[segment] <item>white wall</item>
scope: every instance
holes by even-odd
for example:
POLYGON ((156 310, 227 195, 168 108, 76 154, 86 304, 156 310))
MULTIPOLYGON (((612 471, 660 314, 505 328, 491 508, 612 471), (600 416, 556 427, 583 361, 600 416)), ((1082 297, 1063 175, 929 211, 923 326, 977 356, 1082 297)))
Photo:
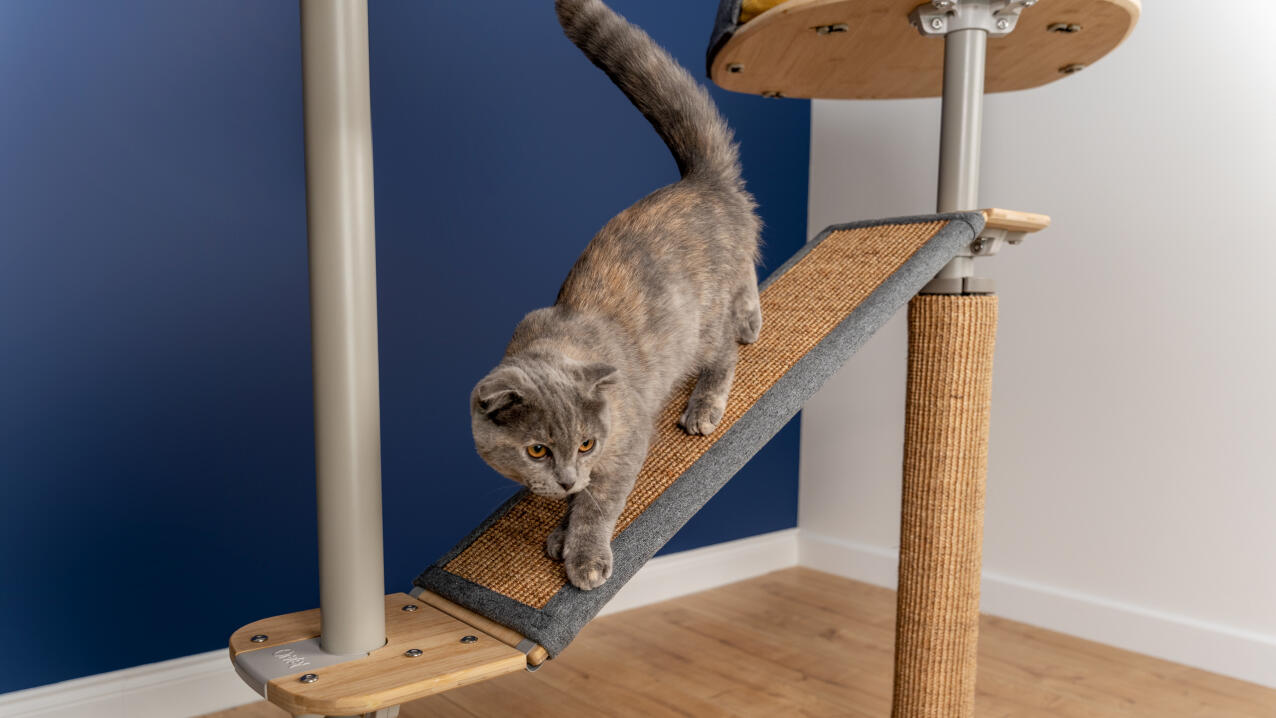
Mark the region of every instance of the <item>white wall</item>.
MULTIPOLYGON (((1051 214, 1054 227, 983 265, 999 282, 1002 317, 997 351, 985 552, 984 610, 1276 686, 1276 137, 1276 46, 1265 29, 1242 18, 1261 15, 1265 2, 1230 4, 1225 21, 1185 2, 1150 2, 1139 28, 1124 46, 1082 74, 1037 90, 988 98, 981 204, 1051 214)), ((897 547, 905 356, 904 318, 898 316, 807 407, 803 419, 800 522, 804 562, 887 585, 893 583, 897 547)), ((816 101, 813 114, 810 232, 834 222, 930 211, 934 203, 938 100, 877 102, 816 101)))

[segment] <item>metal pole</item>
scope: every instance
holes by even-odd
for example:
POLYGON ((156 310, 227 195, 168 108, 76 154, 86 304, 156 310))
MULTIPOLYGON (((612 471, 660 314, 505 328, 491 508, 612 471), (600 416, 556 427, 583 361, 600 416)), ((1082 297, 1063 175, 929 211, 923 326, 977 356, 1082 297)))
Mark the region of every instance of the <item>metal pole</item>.
MULTIPOLYGON (((937 209, 940 213, 977 209, 979 180, 987 33, 984 29, 966 29, 949 33, 945 40, 945 58, 941 130, 940 162, 937 209)), ((955 293, 961 294, 960 279, 973 275, 973 257, 957 257, 937 275, 937 279, 958 279, 955 293)))
POLYGON ((946 35, 938 197, 938 211, 945 212, 977 209, 978 198, 987 32, 981 29, 965 29, 946 35))
POLYGON ((366 0, 301 0, 307 199, 311 293, 320 572, 321 642, 325 651, 336 654, 366 653, 385 644, 384 585, 380 474, 380 453, 372 150, 366 0))

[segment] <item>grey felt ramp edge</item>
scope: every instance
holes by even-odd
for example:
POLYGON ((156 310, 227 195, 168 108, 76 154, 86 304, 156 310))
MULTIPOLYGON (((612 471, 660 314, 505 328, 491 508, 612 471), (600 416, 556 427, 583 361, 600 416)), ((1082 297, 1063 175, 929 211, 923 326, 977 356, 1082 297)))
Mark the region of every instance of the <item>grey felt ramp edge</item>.
POLYGON ((617 592, 680 528, 799 411, 806 400, 843 365, 853 353, 919 291, 941 268, 971 242, 984 225, 980 213, 956 213, 859 222, 830 226, 761 283, 767 287, 832 232, 882 225, 920 223, 947 219, 947 223, 822 341, 787 372, 681 476, 613 541, 614 575, 600 588, 587 592, 566 585, 540 611, 441 569, 517 501, 521 493, 506 503, 434 565, 421 574, 414 583, 523 634, 556 657, 617 592))

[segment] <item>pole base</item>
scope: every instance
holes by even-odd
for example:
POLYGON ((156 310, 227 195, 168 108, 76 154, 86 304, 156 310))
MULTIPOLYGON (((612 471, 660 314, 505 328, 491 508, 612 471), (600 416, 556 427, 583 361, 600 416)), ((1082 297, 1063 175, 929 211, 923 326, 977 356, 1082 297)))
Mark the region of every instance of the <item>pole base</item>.
POLYGON ((401 593, 384 596, 387 637, 385 645, 365 655, 335 656, 323 653, 315 639, 321 634, 319 609, 268 618, 245 626, 230 636, 230 656, 239 675, 267 700, 294 715, 362 716, 388 710, 417 699, 528 668, 528 656, 493 636, 459 620, 417 598, 401 593))

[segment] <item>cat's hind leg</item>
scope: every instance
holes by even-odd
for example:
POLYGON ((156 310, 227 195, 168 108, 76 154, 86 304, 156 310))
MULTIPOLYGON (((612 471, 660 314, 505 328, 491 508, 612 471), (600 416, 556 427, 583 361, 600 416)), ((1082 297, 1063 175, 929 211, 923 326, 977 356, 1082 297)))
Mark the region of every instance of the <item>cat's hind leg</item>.
POLYGON ((738 356, 735 341, 729 339, 721 344, 720 348, 707 365, 702 368, 685 410, 679 421, 679 425, 690 435, 709 435, 715 430, 724 413, 733 379, 738 356))
POLYGON ((734 295, 732 300, 731 315, 736 340, 743 344, 752 344, 758 340, 763 321, 757 284, 752 267, 748 269, 748 275, 734 295))

